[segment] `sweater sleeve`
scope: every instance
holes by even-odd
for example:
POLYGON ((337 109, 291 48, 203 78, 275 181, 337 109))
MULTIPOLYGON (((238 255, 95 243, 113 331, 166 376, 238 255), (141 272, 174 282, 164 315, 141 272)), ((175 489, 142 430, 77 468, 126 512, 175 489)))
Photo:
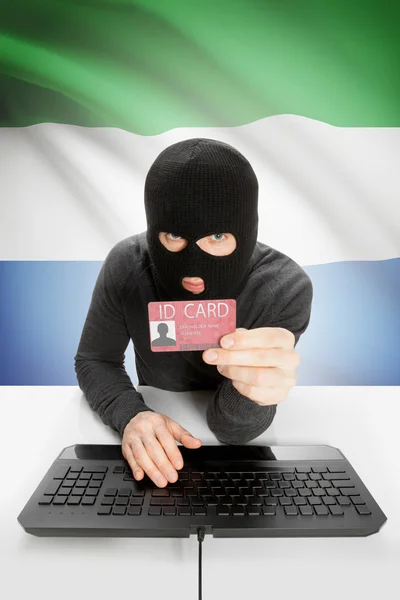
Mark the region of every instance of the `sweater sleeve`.
MULTIPOLYGON (((232 384, 232 379, 225 378, 223 382, 219 385, 214 395, 210 400, 207 407, 207 422, 210 429, 220 441, 229 444, 245 444, 262 434, 271 424, 276 413, 277 405, 262 406, 241 394, 232 384)), ((279 327, 287 329, 295 335, 295 346, 301 335, 307 328, 310 320, 313 291, 312 284, 307 274, 303 271, 300 277, 288 276, 277 294, 272 310, 265 303, 261 304, 259 315, 250 328, 271 327, 279 327)))
POLYGON ((112 271, 118 268, 118 253, 116 246, 110 252, 103 263, 96 282, 74 362, 78 383, 90 406, 100 417, 104 423, 122 435, 126 424, 140 411, 153 411, 145 403, 142 396, 134 387, 125 369, 125 352, 130 340, 125 321, 119 290, 115 284, 112 271))

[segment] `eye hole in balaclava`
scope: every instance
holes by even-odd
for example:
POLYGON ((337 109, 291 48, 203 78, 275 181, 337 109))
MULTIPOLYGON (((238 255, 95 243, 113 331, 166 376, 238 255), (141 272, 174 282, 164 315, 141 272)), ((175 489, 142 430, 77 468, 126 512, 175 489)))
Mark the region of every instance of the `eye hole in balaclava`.
POLYGON ((257 240, 258 228, 258 180, 248 160, 234 147, 221 141, 205 138, 193 138, 173 144, 162 151, 151 166, 146 178, 144 195, 147 224, 147 243, 155 283, 161 300, 190 300, 236 298, 244 287, 249 274, 250 260, 257 240), (233 234, 237 246, 229 255, 213 255, 200 248, 196 242, 204 237, 225 232, 233 234), (164 246, 159 238, 159 232, 175 233, 189 241, 186 247, 174 253, 164 246), (184 277, 201 277, 206 285, 204 291, 195 296, 183 287, 181 282, 184 277))

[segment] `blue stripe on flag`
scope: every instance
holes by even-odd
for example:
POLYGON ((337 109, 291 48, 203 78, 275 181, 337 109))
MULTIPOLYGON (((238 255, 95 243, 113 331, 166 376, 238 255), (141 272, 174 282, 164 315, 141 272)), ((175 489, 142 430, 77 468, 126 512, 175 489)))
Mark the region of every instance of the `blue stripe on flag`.
MULTIPOLYGON (((297 380, 297 385, 400 385, 400 305, 399 301, 400 279, 400 258, 379 261, 341 262, 305 267, 314 285, 312 318, 308 329, 296 346, 302 358, 297 380)), ((97 277, 102 261, 2 261, 0 265, 0 385, 54 386, 65 385, 77 385, 73 362, 97 277)), ((137 382, 132 342, 126 352, 126 369, 135 386, 137 382)))

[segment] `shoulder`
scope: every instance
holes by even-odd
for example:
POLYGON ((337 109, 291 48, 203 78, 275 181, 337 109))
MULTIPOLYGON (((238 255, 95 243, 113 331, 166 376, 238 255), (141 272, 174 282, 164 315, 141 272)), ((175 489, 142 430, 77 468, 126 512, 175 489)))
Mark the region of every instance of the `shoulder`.
POLYGON ((313 296, 313 286, 310 278, 302 267, 293 259, 277 249, 258 241, 253 255, 254 263, 251 275, 252 285, 257 291, 257 296, 268 299, 268 313, 272 319, 289 308, 293 311, 309 310, 313 296))
POLYGON ((104 261, 104 269, 119 292, 123 289, 128 279, 132 277, 137 278, 147 268, 148 258, 146 238, 146 232, 142 232, 124 238, 116 243, 109 251, 104 261))

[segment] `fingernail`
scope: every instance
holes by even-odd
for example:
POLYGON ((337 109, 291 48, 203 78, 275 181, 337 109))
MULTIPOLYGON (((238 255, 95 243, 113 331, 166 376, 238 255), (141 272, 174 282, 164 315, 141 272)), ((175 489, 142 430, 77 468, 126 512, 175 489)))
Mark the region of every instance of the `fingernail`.
POLYGON ((211 361, 212 361, 216 360, 218 356, 216 352, 212 351, 214 352, 210 352, 205 355, 206 360, 211 361))
POLYGON ((135 474, 135 478, 139 478, 141 477, 141 473, 138 471, 136 471, 135 474))
POLYGON ((233 346, 234 342, 233 338, 225 338, 221 341, 221 345, 225 348, 228 348, 232 346, 233 346))
POLYGON ((171 471, 169 471, 168 474, 168 478, 171 482, 171 480, 175 481, 176 477, 176 476, 175 472, 171 471))
POLYGON ((162 486, 165 485, 165 479, 162 477, 160 476, 156 478, 156 482, 158 486, 162 486))
POLYGON ((180 469, 181 469, 183 465, 181 461, 180 460, 176 460, 174 464, 175 468, 180 469))

